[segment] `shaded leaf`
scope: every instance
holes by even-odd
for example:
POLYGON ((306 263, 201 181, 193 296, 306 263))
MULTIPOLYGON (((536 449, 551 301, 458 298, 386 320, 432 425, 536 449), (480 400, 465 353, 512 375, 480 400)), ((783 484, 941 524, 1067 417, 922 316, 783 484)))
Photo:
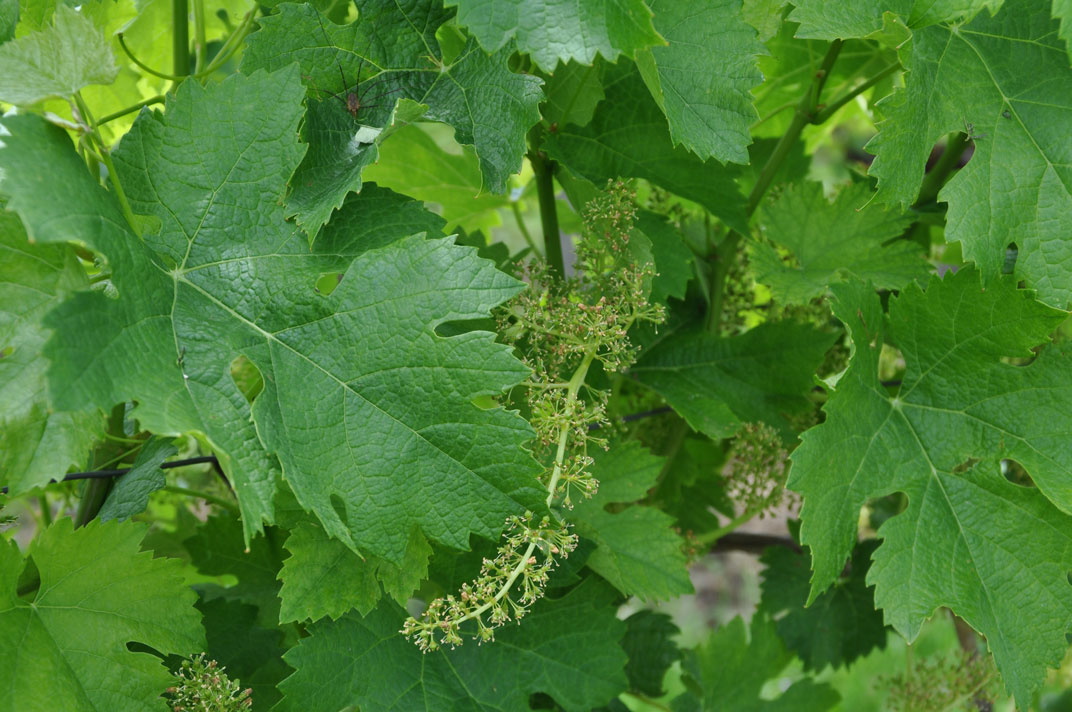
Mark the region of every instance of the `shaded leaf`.
POLYGON ((127 473, 117 479, 100 510, 97 517, 103 522, 111 519, 126 520, 144 511, 148 504, 150 495, 166 485, 165 475, 159 466, 177 451, 169 439, 154 436, 145 443, 127 473))
POLYGON ((798 37, 825 39, 864 37, 882 28, 883 12, 895 13, 911 28, 920 28, 947 21, 968 21, 985 8, 992 14, 1002 6, 1004 0, 881 0, 866 0, 854 2, 832 2, 828 0, 797 0, 788 19, 801 24, 796 33, 798 37))
POLYGON ((745 227, 744 199, 734 181, 739 169, 723 166, 712 160, 703 161, 683 148, 673 146, 665 118, 636 70, 630 63, 622 62, 619 66, 607 67, 604 78, 605 98, 598 106, 591 122, 583 127, 565 125, 546 137, 544 147, 551 156, 579 175, 597 184, 619 177, 640 177, 657 184, 683 197, 699 202, 730 226, 743 231, 745 227))
POLYGON ((529 695, 540 691, 549 695, 567 712, 585 712, 607 702, 626 687, 625 655, 619 645, 627 626, 614 617, 613 595, 592 580, 556 600, 545 599, 536 604, 520 626, 507 626, 496 631, 496 642, 481 646, 471 644, 425 654, 399 634, 406 612, 390 602, 380 606, 364 619, 352 612, 333 622, 323 621, 310 627, 310 635, 284 657, 298 671, 281 684, 284 696, 279 711, 334 712, 351 704, 366 709, 401 709, 433 712, 476 711, 529 712, 529 695))
POLYGON ((660 697, 664 694, 663 679, 668 668, 681 657, 681 652, 671 638, 681 633, 669 615, 648 610, 640 610, 626 619, 627 631, 622 645, 629 657, 626 671, 632 689, 654 698, 660 697))

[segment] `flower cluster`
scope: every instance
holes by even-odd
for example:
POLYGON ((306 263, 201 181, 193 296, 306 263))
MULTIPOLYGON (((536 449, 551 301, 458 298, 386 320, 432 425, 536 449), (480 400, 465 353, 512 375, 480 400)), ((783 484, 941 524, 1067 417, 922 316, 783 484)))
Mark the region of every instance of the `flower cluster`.
POLYGON ((473 584, 464 584, 457 596, 451 595, 433 601, 420 619, 408 618, 402 632, 413 639, 423 651, 435 650, 444 645, 455 647, 463 642, 460 626, 468 620, 476 620, 478 638, 481 642, 494 640, 494 629, 508 621, 522 618, 530 605, 541 597, 551 569, 556 561, 555 557, 565 558, 577 547, 577 537, 545 517, 534 525, 534 514, 528 511, 524 517, 513 517, 506 523, 505 540, 494 559, 484 559, 480 575, 473 584), (511 590, 520 581, 517 592, 511 590))
POLYGON ((884 679, 882 684, 889 692, 887 707, 896 712, 936 712, 955 709, 968 710, 984 709, 993 698, 998 679, 997 672, 991 657, 960 651, 959 654, 926 658, 912 665, 910 673, 884 679))
POLYGON ((530 421, 536 433, 534 455, 547 466, 540 480, 547 489, 546 505, 552 513, 536 522, 533 514, 509 520, 496 558, 484 560, 479 577, 456 594, 433 600, 419 618, 409 618, 401 631, 425 651, 462 644, 464 638, 463 623, 475 621, 475 636, 480 642, 493 640, 495 628, 523 616, 529 606, 541 597, 552 567, 576 547, 577 538, 555 512, 557 507, 571 507, 575 497, 592 497, 599 485, 589 472, 588 446, 606 446, 599 432, 605 433, 608 392, 585 383, 591 367, 597 363, 608 373, 623 370, 635 360, 637 351, 628 338, 629 329, 639 321, 662 322, 664 307, 647 303, 654 271, 639 239, 631 240, 636 209, 633 196, 620 181, 611 183, 604 194, 589 203, 584 212, 585 232, 577 244, 577 276, 564 278, 541 263, 524 265, 522 276, 531 287, 498 314, 499 331, 533 371, 526 398, 530 421))
POLYGON ((179 670, 175 675, 179 680, 178 684, 167 689, 166 693, 173 712, 237 712, 248 709, 252 706, 251 689, 242 690, 239 681, 229 679, 215 660, 206 660, 202 653, 183 661, 179 670))
POLYGON ((747 513, 763 514, 783 504, 792 504, 795 495, 785 489, 788 452, 775 429, 765 423, 750 423, 744 425, 733 443, 726 473, 726 494, 747 513))

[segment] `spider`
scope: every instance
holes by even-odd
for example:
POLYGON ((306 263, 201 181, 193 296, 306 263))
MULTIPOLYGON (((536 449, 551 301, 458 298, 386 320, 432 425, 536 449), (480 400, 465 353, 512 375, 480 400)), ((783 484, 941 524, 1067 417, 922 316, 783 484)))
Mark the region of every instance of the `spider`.
MULTIPOLYGON (((361 54, 358 66, 356 79, 351 90, 341 65, 336 57, 335 62, 338 68, 342 82, 343 89, 338 92, 328 95, 331 98, 338 98, 348 113, 356 120, 361 110, 380 108, 382 104, 369 104, 368 101, 376 101, 396 92, 402 91, 403 87, 387 90, 369 98, 359 88, 359 82, 367 51, 361 54)), ((327 44, 333 46, 327 33, 319 13, 317 13, 317 19, 327 44)), ((319 94, 320 90, 314 84, 314 88, 319 94)), ((313 82, 311 77, 305 76, 309 81, 313 82)))

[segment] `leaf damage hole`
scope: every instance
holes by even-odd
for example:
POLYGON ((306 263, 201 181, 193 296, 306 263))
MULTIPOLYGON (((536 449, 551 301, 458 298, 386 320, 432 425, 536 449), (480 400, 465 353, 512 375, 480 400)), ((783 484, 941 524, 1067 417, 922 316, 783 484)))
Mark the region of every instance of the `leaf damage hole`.
POLYGON ((1021 464, 1014 460, 1010 459, 1002 459, 1000 465, 1001 471, 1003 475, 1009 482, 1018 486, 1029 488, 1035 488, 1034 483, 1026 469, 1021 464))
POLYGON ((262 375, 258 368, 247 358, 243 355, 239 355, 230 363, 230 375, 235 385, 250 405, 263 390, 264 384, 262 375))
POLYGON ((976 458, 969 458, 952 468, 952 474, 962 474, 971 470, 981 461, 976 458))
POLYGON ((322 274, 318 277, 314 285, 314 291, 322 296, 329 296, 343 280, 344 274, 342 273, 331 272, 322 274))
POLYGON ((344 527, 349 528, 347 509, 345 502, 336 492, 330 495, 330 502, 332 507, 336 514, 343 524, 344 527))
POLYGON ((1018 246, 1015 242, 1011 242, 1006 246, 1002 270, 1002 274, 1013 274, 1018 256, 1018 246))

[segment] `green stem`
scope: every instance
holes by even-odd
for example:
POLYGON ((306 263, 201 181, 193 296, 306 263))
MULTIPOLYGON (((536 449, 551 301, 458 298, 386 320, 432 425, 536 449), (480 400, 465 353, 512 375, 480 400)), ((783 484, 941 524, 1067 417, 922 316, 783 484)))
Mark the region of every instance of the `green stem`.
POLYGON ((190 44, 189 33, 189 11, 188 0, 172 0, 173 46, 173 62, 172 73, 177 77, 186 77, 189 73, 189 48, 190 44))
POLYGON ((194 45, 195 59, 194 74, 199 75, 204 67, 206 44, 206 39, 204 9, 204 0, 194 0, 193 5, 194 27, 194 45))
MULTIPOLYGON (((531 541, 520 560, 491 600, 474 609, 458 620, 459 624, 478 617, 508 594, 517 578, 526 570, 537 545, 531 541)), ((552 505, 557 484, 562 472, 565 459, 565 451, 571 427, 566 425, 560 431, 552 476, 549 482, 546 503, 548 507, 552 505)), ((567 397, 567 403, 575 402, 580 389, 584 383, 588 371, 595 357, 598 346, 587 351, 582 362, 570 379, 567 397)))
POLYGON ((43 528, 49 527, 52 523, 53 519, 51 511, 51 507, 48 501, 46 494, 42 492, 37 498, 40 511, 43 528))
POLYGON ((205 69, 196 76, 200 79, 211 74, 229 60, 241 45, 242 41, 252 28, 253 21, 256 16, 256 9, 247 13, 239 27, 234 31, 217 54, 205 69))
POLYGON ((73 96, 75 102, 83 121, 89 130, 89 135, 95 144, 95 150, 107 168, 109 180, 114 190, 124 216, 134 233, 140 238, 141 232, 138 224, 121 183, 108 149, 101 137, 96 124, 89 109, 80 93, 76 91, 73 96))
POLYGON ((165 99, 163 95, 158 95, 144 100, 125 108, 111 114, 106 115, 97 121, 98 126, 102 125, 137 111, 146 106, 163 103, 165 99))
POLYGON ((869 79, 848 92, 836 100, 826 105, 813 116, 811 124, 821 124, 833 116, 840 108, 854 99, 859 95, 872 87, 901 68, 900 62, 895 62, 882 70, 869 79))
POLYGON ((565 272, 561 238, 558 222, 556 203, 554 193, 554 179, 555 163, 538 150, 529 152, 529 159, 534 171, 545 249, 546 260, 552 271, 560 278, 564 278, 565 272))
POLYGON ((119 44, 122 50, 133 63, 145 72, 153 76, 175 82, 181 81, 184 77, 165 73, 154 69, 150 67, 137 58, 127 46, 124 38, 124 34, 121 32, 116 35, 119 44))
POLYGON ((240 513, 239 507, 234 503, 228 500, 209 493, 179 486, 168 485, 163 487, 163 491, 199 498, 232 512, 236 515, 240 513))
POLYGON ((962 132, 953 132, 948 137, 945 149, 937 162, 926 175, 921 186, 919 194, 914 206, 918 207, 934 202, 950 175, 957 167, 969 140, 968 136, 962 132))
POLYGON ((755 517, 759 511, 747 511, 733 519, 725 525, 717 529, 699 536, 695 538, 696 543, 705 546, 710 546, 719 540, 722 537, 732 532, 755 517))
POLYGON ((671 708, 663 703, 639 693, 631 691, 627 691, 622 694, 637 700, 650 707, 653 707, 659 710, 663 710, 666 712, 671 712, 671 708))
POLYGON ((519 201, 511 200, 511 208, 520 232, 534 255, 541 254, 530 232, 524 222, 519 205, 519 201))
MULTIPOLYGON (((760 174, 748 197, 746 216, 751 219, 782 165, 799 138, 805 126, 812 122, 826 81, 843 45, 842 40, 833 40, 809 88, 797 104, 792 122, 779 141, 760 174)), ((734 230, 726 238, 716 251, 709 289, 710 298, 706 322, 708 331, 717 332, 721 316, 725 282, 743 236, 734 230)))

